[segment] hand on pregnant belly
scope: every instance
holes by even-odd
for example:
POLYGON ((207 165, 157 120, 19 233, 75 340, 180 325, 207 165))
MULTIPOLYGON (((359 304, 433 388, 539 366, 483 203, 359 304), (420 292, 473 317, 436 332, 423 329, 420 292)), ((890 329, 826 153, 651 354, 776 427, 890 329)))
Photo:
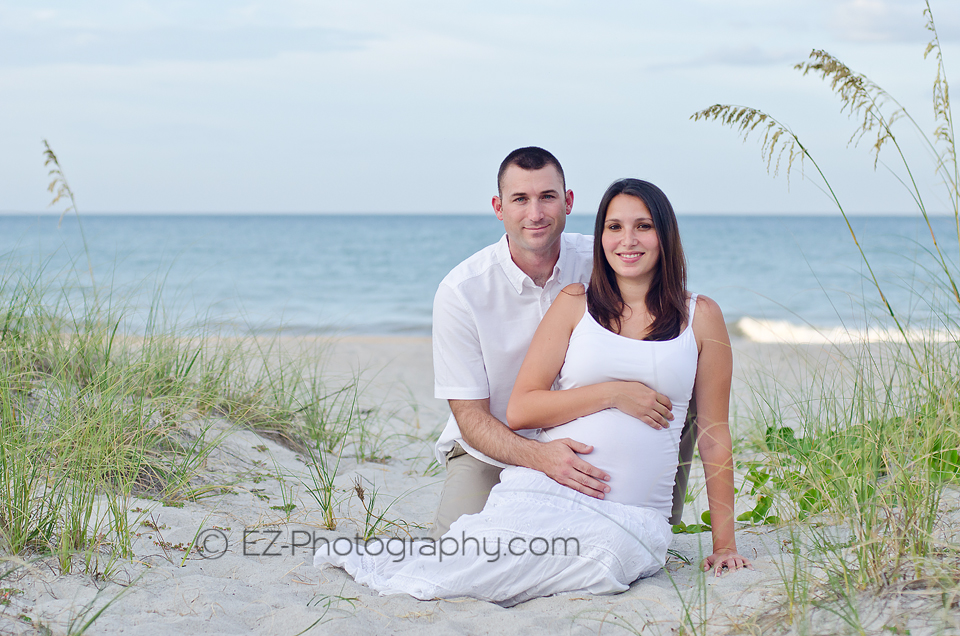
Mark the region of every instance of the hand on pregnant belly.
POLYGON ((594 498, 603 499, 610 488, 605 482, 611 478, 607 473, 580 459, 580 454, 590 454, 593 450, 593 446, 568 438, 553 438, 536 447, 538 456, 535 468, 560 484, 594 498))
POLYGON ((566 437, 594 447, 588 458, 592 464, 609 475, 610 490, 604 499, 626 504, 644 506, 659 510, 668 516, 672 505, 672 491, 677 467, 681 426, 660 430, 641 424, 634 418, 616 409, 610 408, 553 428, 542 430, 539 441, 550 442, 566 437))
POLYGON ((613 393, 612 407, 658 430, 669 427, 669 421, 674 419, 672 402, 668 397, 654 390, 639 382, 628 381, 608 382, 613 393))

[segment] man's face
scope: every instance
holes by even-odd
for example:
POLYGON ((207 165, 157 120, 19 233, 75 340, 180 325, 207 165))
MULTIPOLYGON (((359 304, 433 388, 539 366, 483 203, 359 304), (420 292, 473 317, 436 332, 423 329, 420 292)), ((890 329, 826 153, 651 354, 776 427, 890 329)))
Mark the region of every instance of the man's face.
POLYGON ((564 191, 562 178, 554 166, 548 165, 538 170, 526 170, 511 164, 504 173, 501 184, 501 196, 493 197, 493 206, 497 216, 504 224, 512 254, 518 250, 531 256, 548 255, 555 249, 565 225, 565 217, 571 212, 573 203, 573 191, 564 191))

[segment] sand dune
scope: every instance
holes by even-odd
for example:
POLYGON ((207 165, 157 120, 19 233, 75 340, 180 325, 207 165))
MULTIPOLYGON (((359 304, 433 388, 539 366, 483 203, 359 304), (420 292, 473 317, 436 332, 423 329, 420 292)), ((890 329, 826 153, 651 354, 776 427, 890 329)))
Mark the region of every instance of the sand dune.
MULTIPOLYGON (((309 542, 318 538, 353 537, 364 530, 366 514, 353 486, 359 477, 368 497, 375 492, 374 513, 389 507, 382 530, 399 536, 416 535, 431 522, 444 474, 432 465, 432 441, 446 416, 446 406, 432 397, 431 352, 429 338, 345 338, 329 348, 327 373, 347 377, 360 371, 368 382, 363 399, 395 413, 379 433, 388 459, 382 464, 343 457, 336 482, 339 505, 336 531, 324 530, 322 514, 307 490, 313 487, 305 457, 297 452, 217 419, 205 422, 225 434, 224 441, 210 457, 204 479, 227 486, 213 495, 177 508, 144 498, 130 503, 138 520, 134 559, 116 561, 107 580, 81 574, 61 575, 53 558, 35 559, 6 578, 0 632, 22 633, 77 631, 109 602, 88 632, 107 634, 284 634, 317 633, 362 634, 636 633, 669 634, 681 630, 716 633, 765 632, 765 621, 778 621, 783 611, 777 586, 791 566, 789 529, 764 526, 738 530, 740 552, 752 558, 757 570, 716 577, 703 575, 695 565, 709 548, 710 534, 676 535, 667 567, 655 576, 635 583, 627 593, 608 597, 568 594, 534 600, 510 609, 469 599, 419 601, 404 595, 384 597, 355 582, 340 569, 314 569, 309 542), (205 554, 183 551, 198 537, 205 554)), ((736 343, 738 362, 734 401, 741 420, 751 408, 748 385, 779 376, 800 365, 829 365, 834 358, 824 348, 773 349, 771 345, 736 343)), ((896 602, 867 601, 862 611, 875 614, 879 626, 898 612, 896 602)), ((685 518, 692 523, 707 503, 695 477, 696 500, 687 506, 685 518)), ((823 629, 840 620, 825 611, 823 629)))

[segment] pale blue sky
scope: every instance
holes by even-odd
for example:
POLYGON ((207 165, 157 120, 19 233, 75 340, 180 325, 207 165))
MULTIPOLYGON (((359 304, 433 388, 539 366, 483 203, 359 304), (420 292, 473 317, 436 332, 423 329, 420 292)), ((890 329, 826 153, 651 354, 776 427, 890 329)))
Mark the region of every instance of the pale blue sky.
MULTIPOLYGON (((852 126, 823 82, 791 70, 813 48, 825 48, 896 95, 928 130, 934 128, 929 97, 936 67, 921 57, 927 40, 921 3, 914 0, 604 0, 593 2, 566 0, 321 1, 281 0, 240 2, 0 0, 0 211, 43 211, 49 201, 40 139, 47 138, 60 157, 83 211, 229 212, 489 212, 498 162, 514 147, 533 144, 551 149, 564 165, 578 213, 592 214, 606 184, 626 175, 660 184, 680 212, 828 212, 832 206, 810 181, 768 178, 756 142, 741 143, 733 131, 687 119, 693 112, 717 102, 749 104, 771 112, 797 132, 828 171, 851 212, 911 211, 910 200, 883 170, 875 176, 867 148, 845 149, 852 126)), ((933 0, 948 68, 960 82, 960 2, 933 0)), ((931 165, 920 154, 919 171, 932 188, 931 165)))

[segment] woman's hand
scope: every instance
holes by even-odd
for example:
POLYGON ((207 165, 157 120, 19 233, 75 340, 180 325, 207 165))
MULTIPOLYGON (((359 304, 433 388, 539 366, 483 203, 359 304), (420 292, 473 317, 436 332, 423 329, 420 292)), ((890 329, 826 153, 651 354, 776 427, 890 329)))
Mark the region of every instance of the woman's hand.
POLYGON ((640 420, 652 428, 658 430, 669 427, 669 422, 675 418, 672 412, 672 403, 668 397, 654 390, 639 382, 631 381, 617 381, 606 383, 612 393, 610 401, 613 407, 628 415, 640 420))
POLYGON ((638 382, 607 382, 559 391, 551 391, 552 386, 562 368, 571 335, 586 310, 586 298, 583 285, 569 285, 557 298, 546 313, 535 333, 516 380, 506 412, 506 424, 513 430, 554 427, 608 408, 615 408, 640 420, 655 429, 667 428, 673 418, 671 401, 665 396, 638 382))
POLYGON ((754 569, 751 562, 734 550, 722 550, 707 557, 701 564, 702 570, 705 572, 715 567, 715 576, 719 577, 723 571, 733 571, 743 569, 754 569))

